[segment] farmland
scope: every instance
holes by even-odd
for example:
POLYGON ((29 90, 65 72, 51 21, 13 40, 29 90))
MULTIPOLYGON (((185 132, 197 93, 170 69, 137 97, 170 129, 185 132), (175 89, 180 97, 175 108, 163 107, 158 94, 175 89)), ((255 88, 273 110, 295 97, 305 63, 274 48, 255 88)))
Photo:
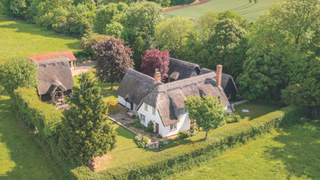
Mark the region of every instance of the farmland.
POLYGON ((181 9, 165 13, 164 15, 167 15, 171 17, 176 16, 182 16, 187 17, 193 20, 197 20, 202 15, 205 10, 209 10, 210 9, 218 13, 223 11, 228 10, 236 12, 242 16, 242 17, 247 19, 250 21, 255 21, 258 16, 262 13, 266 11, 270 6, 279 1, 280 0, 267 0, 269 1, 262 0, 258 0, 258 3, 255 4, 253 0, 251 4, 250 5, 248 0, 213 0, 209 2, 204 4, 198 5, 183 9, 181 9))

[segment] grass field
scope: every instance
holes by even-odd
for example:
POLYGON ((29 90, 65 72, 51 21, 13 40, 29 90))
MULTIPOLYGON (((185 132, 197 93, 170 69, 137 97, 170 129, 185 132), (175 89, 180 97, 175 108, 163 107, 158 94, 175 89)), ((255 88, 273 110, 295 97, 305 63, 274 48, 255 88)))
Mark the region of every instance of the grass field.
POLYGON ((258 16, 262 13, 264 12, 272 5, 276 2, 281 1, 279 0, 258 0, 258 3, 255 4, 253 0, 251 4, 249 4, 249 0, 212 0, 209 2, 204 4, 198 5, 183 9, 181 9, 165 13, 164 14, 172 17, 175 16, 182 16, 187 17, 193 20, 197 20, 202 15, 205 10, 212 9, 213 11, 218 13, 223 11, 228 10, 234 11, 238 13, 242 16, 250 21, 255 21, 258 16))
POLYGON ((0 179, 11 180, 33 180, 38 179, 55 180, 64 179, 62 173, 58 167, 54 166, 52 160, 46 158, 46 152, 40 148, 38 144, 32 136, 32 133, 28 132, 24 125, 16 119, 16 117, 11 110, 12 101, 8 97, 0 96, 0 179))
POLYGON ((302 125, 295 125, 289 128, 283 129, 276 131, 275 130, 256 139, 251 141, 247 144, 240 147, 228 150, 221 155, 187 171, 177 173, 169 178, 166 179, 227 179, 309 179, 319 179, 320 175, 320 160, 319 158, 320 154, 319 150, 320 146, 320 122, 308 122, 302 125))
POLYGON ((71 50, 74 52, 79 51, 80 40, 77 38, 57 34, 52 31, 36 25, 34 24, 27 24, 23 21, 15 20, 11 18, 5 18, 4 16, 0 16, 0 55, 0 63, 9 59, 13 57, 24 57, 32 55, 54 52, 58 51, 71 50))

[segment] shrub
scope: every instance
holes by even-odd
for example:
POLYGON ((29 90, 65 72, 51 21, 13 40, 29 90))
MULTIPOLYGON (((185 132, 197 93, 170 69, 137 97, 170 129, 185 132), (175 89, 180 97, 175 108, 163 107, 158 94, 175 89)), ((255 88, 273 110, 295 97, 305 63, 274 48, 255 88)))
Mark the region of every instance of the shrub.
POLYGON ((143 139, 144 139, 144 143, 147 144, 148 144, 150 138, 148 136, 144 136, 143 139))
POLYGON ((229 115, 226 119, 227 123, 240 122, 241 120, 241 119, 240 115, 236 114, 231 114, 233 115, 229 115))
POLYGON ((184 139, 189 137, 189 135, 187 131, 180 131, 178 134, 178 138, 180 139, 184 139))
POLYGON ((150 120, 147 126, 147 127, 146 131, 152 133, 154 132, 154 125, 153 121, 150 120))
POLYGON ((107 102, 108 108, 108 113, 110 114, 114 114, 119 112, 120 111, 118 107, 117 106, 117 102, 114 100, 110 100, 107 102))

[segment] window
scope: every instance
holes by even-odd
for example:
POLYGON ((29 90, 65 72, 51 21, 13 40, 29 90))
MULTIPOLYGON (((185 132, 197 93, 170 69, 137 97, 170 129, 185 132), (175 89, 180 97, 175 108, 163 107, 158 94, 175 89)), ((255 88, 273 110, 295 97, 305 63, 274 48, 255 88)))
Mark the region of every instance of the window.
POLYGON ((145 109, 144 107, 145 111, 148 111, 148 104, 145 103, 145 109))
POLYGON ((177 129, 177 124, 172 124, 174 125, 170 125, 170 131, 173 131, 177 129))
POLYGON ((186 108, 181 108, 183 109, 179 109, 179 115, 182 115, 188 112, 188 109, 186 108))
POLYGON ((140 119, 141 123, 145 123, 145 116, 141 114, 140 115, 140 119))
POLYGON ((155 115, 156 114, 156 110, 153 106, 152 108, 152 114, 155 115))

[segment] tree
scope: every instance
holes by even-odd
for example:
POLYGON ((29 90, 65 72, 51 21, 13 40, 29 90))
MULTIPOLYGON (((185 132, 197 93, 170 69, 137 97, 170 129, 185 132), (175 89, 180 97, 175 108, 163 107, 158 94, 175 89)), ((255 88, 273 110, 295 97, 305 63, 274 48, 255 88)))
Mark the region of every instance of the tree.
POLYGON ((141 69, 143 73, 148 75, 152 77, 154 77, 156 67, 158 69, 161 75, 161 79, 163 83, 167 77, 168 79, 168 75, 169 67, 168 69, 169 63, 169 52, 166 50, 162 52, 162 51, 155 49, 153 50, 146 50, 145 54, 142 58, 142 60, 141 69))
POLYGON ((78 165, 85 164, 95 156, 102 156, 116 147, 116 133, 106 115, 107 111, 107 105, 100 93, 101 92, 100 88, 96 86, 97 82, 86 73, 84 73, 79 80, 80 87, 73 87, 73 93, 67 101, 70 108, 69 110, 64 111, 64 117, 62 122, 58 146, 70 161, 78 165))
POLYGON ((137 71, 141 71, 140 69, 141 65, 142 61, 141 63, 141 58, 143 57, 146 50, 146 46, 144 40, 139 36, 136 40, 133 46, 132 45, 133 54, 133 58, 135 66, 135 68, 137 71))
POLYGON ((202 15, 199 20, 199 30, 203 40, 206 41, 208 41, 215 33, 215 29, 216 25, 218 22, 219 21, 217 16, 219 15, 212 10, 206 10, 202 15))
POLYGON ((239 85, 239 94, 242 94, 242 98, 255 99, 270 102, 277 103, 281 100, 280 96, 281 90, 288 86, 295 73, 294 70, 297 63, 304 62, 311 51, 316 50, 307 48, 316 37, 315 34, 319 28, 320 24, 320 0, 305 0, 303 1, 293 0, 278 2, 265 13, 260 16, 253 27, 248 41, 249 47, 243 73, 238 79, 239 85))
MULTIPOLYGON (((108 5, 100 6, 99 7, 96 13, 96 17, 94 23, 94 27, 95 31, 101 34, 104 34, 106 31, 106 25, 111 23, 113 17, 120 13, 124 13, 122 11, 128 7, 128 5, 124 3, 121 2, 120 4, 110 3, 108 5)), ((106 34, 109 35, 111 34, 106 34)))
MULTIPOLYGON (((239 74, 242 69, 244 59, 239 60, 237 52, 236 51, 239 45, 241 38, 245 35, 245 31, 239 26, 237 21, 230 19, 223 19, 216 24, 215 29, 215 33, 209 40, 207 52, 208 50, 209 54, 209 58, 205 55, 199 56, 198 61, 201 63, 198 63, 205 66, 208 68, 213 69, 219 64, 224 64, 224 71, 229 74, 235 77, 239 74), (240 61, 234 61, 237 59, 240 61)), ((208 54, 204 50, 203 53, 208 54)))
POLYGON ((186 41, 187 41, 189 35, 194 31, 193 22, 193 21, 188 18, 184 17, 176 16, 174 18, 170 18, 161 23, 156 26, 155 37, 157 42, 162 46, 161 50, 168 50, 171 52, 171 56, 176 57, 180 57, 178 58, 183 59, 183 54, 185 50, 186 41))
POLYGON ((111 36, 96 34, 91 35, 93 36, 86 38, 87 37, 83 37, 81 38, 80 47, 87 55, 92 56, 94 55, 94 50, 93 52, 92 46, 96 45, 99 41, 105 40, 109 38, 111 36))
POLYGON ((320 57, 316 57, 309 60, 309 61, 297 64, 294 77, 292 78, 289 86, 281 91, 281 95, 282 101, 286 104, 292 104, 301 107, 320 107, 320 57))
POLYGON ((124 38, 123 35, 123 29, 124 29, 122 25, 119 23, 114 21, 111 23, 106 25, 106 29, 105 34, 111 36, 117 37, 124 38))
POLYGON ((228 113, 223 107, 220 103, 219 99, 210 95, 211 96, 202 96, 204 97, 196 96, 189 96, 184 100, 185 106, 188 110, 189 112, 189 116, 191 119, 195 119, 195 122, 197 127, 201 127, 206 131, 206 135, 205 138, 207 138, 208 132, 212 129, 217 128, 220 123, 224 120, 228 113))
POLYGON ((38 81, 36 80, 38 76, 37 74, 38 70, 35 64, 27 58, 13 58, 8 61, 4 62, 0 67, 0 87, 2 86, 4 90, 2 93, 9 95, 13 98, 13 91, 19 87, 24 87, 37 89, 38 85, 38 81))
POLYGON ((131 58, 132 54, 131 48, 125 44, 124 40, 119 38, 110 37, 107 39, 99 42, 94 46, 92 48, 96 54, 94 58, 97 62, 95 67, 96 71, 95 74, 101 82, 111 82, 111 90, 113 90, 113 83, 121 81, 128 68, 133 68, 134 62, 131 58))
POLYGON ((125 13, 117 14, 119 15, 115 16, 113 20, 119 22, 124 28, 124 30, 127 35, 128 40, 130 44, 134 44, 135 41, 137 37, 141 36, 143 38, 141 39, 146 39, 148 35, 154 36, 155 28, 155 26, 161 22, 163 18, 162 13, 162 9, 160 5, 154 2, 142 1, 143 2, 139 2, 131 3, 130 6, 126 9, 125 13))

